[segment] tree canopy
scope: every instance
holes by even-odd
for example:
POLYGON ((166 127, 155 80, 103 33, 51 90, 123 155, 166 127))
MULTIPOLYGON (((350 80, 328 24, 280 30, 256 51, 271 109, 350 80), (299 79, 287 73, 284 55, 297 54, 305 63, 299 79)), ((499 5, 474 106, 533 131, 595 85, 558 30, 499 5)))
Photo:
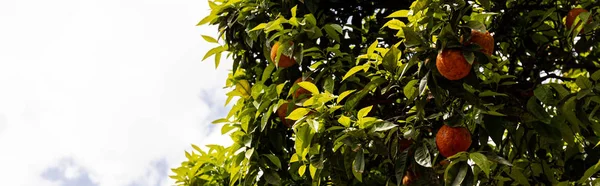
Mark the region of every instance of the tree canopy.
POLYGON ((213 121, 234 141, 232 146, 208 145, 206 151, 193 144, 194 150, 185 154, 187 158, 171 175, 178 185, 481 185, 598 185, 600 164, 600 67, 599 17, 600 3, 594 0, 414 0, 345 0, 208 0, 212 12, 197 25, 217 25, 219 37, 201 36, 214 46, 203 58, 214 57, 216 67, 224 54, 234 62, 224 88, 230 88, 227 101, 232 107, 226 117, 213 121))

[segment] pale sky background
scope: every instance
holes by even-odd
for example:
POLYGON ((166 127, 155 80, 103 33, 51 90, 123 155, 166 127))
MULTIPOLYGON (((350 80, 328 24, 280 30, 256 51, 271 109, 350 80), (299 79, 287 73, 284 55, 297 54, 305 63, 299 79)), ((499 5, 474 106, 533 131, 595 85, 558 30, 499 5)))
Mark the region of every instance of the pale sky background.
POLYGON ((176 167, 185 159, 184 150, 191 150, 190 144, 230 143, 229 137, 219 136, 220 126, 211 126, 210 121, 226 115, 224 82, 231 64, 230 60, 223 61, 219 68, 215 70, 213 59, 201 60, 207 50, 216 45, 204 42, 200 34, 216 36, 216 27, 195 27, 196 23, 209 13, 207 0, 0 0, 0 185, 13 186, 137 186, 171 185, 175 182, 166 176, 171 175, 170 168, 176 167))

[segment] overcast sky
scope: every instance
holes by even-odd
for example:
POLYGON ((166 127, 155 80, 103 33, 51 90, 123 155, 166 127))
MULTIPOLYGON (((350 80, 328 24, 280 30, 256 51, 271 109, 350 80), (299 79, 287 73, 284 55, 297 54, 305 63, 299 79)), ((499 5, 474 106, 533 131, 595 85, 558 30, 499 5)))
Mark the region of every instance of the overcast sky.
POLYGON ((190 144, 228 143, 228 137, 218 137, 220 126, 211 126, 210 121, 223 117, 228 109, 224 107, 225 97, 224 83, 231 62, 225 60, 217 70, 212 59, 200 62, 206 51, 215 46, 202 41, 201 34, 216 36, 216 27, 195 27, 196 23, 209 13, 207 0, 0 0, 0 185, 21 186, 71 185, 84 186, 134 186, 173 185, 173 181, 168 178, 169 171, 185 159, 184 150, 191 150, 190 144))

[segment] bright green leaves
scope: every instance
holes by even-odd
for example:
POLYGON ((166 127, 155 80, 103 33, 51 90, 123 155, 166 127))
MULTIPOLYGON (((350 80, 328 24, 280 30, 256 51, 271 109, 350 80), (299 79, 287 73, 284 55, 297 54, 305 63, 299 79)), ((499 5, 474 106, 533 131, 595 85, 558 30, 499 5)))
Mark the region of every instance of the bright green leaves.
POLYGON ((394 72, 396 71, 398 66, 400 62, 399 61, 401 56, 401 52, 398 48, 394 47, 391 47, 384 56, 382 64, 383 66, 387 71, 394 72))
POLYGON ((222 46, 218 46, 209 50, 205 55, 202 60, 204 60, 212 56, 213 55, 215 55, 215 68, 217 68, 220 62, 220 57, 222 52, 226 51, 227 49, 226 45, 222 46))
POLYGON ((600 161, 597 162, 599 163, 597 163, 586 170, 584 174, 578 182, 581 184, 585 184, 591 176, 595 174, 599 171, 600 171, 600 161))
POLYGON ((205 35, 201 35, 204 40, 210 43, 218 43, 218 41, 212 37, 210 36, 205 35))
POLYGON ((469 153, 469 159, 474 162, 474 164, 480 167, 480 168, 485 174, 488 178, 490 175, 491 164, 488 160, 486 156, 482 154, 477 152, 472 152, 474 153, 469 153))
POLYGON ((362 65, 361 66, 357 66, 353 67, 343 76, 342 80, 344 80, 358 72, 362 70, 368 69, 368 66, 362 65))
POLYGON ((336 101, 337 104, 338 102, 338 104, 346 97, 355 91, 356 90, 349 90, 342 92, 338 97, 336 101))
POLYGON ((367 117, 367 116, 373 107, 374 106, 369 106, 359 110, 357 114, 357 124, 360 129, 368 128, 377 122, 378 122, 377 118, 373 117, 367 117))
POLYGON ((298 83, 299 86, 309 91, 313 94, 319 94, 319 91, 317 87, 312 83, 307 81, 303 81, 303 82, 298 83))
POLYGON ((419 81, 417 80, 411 80, 404 86, 403 91, 404 94, 408 100, 412 100, 416 98, 418 94, 418 90, 416 86, 419 81))
POLYGON ((350 127, 351 125, 352 120, 348 117, 343 115, 341 115, 339 119, 337 121, 341 124, 346 127, 350 127))
POLYGON ((397 11, 396 11, 387 16, 386 18, 393 18, 404 17, 408 17, 409 11, 410 10, 399 10, 397 11))
POLYGON ((419 35, 411 28, 407 27, 403 27, 402 29, 404 34, 405 41, 404 43, 406 47, 414 47, 423 44, 423 41, 419 35))
POLYGON ((300 119, 310 112, 310 109, 306 108, 298 108, 291 112, 287 118, 288 119, 294 120, 298 120, 300 119))
POLYGON ((382 28, 386 28, 387 27, 394 30, 398 30, 401 31, 403 27, 406 27, 405 23, 401 21, 396 19, 393 19, 389 21, 385 24, 384 24, 382 28))
MULTIPOLYGON (((599 89, 600 71, 592 73, 576 65, 592 64, 594 54, 593 35, 581 35, 575 50, 563 45, 566 35, 562 18, 567 9, 545 8, 547 4, 522 12, 520 0, 506 4, 510 11, 488 0, 447 2, 443 1, 420 0, 383 11, 365 8, 337 9, 335 15, 323 10, 312 1, 290 2, 227 0, 209 1, 212 12, 199 23, 217 25, 219 36, 201 36, 208 43, 228 43, 213 48, 206 53, 203 60, 214 57, 217 66, 224 51, 233 61, 233 73, 228 79, 226 87, 232 89, 228 94, 227 104, 234 97, 240 97, 226 116, 213 122, 222 126, 221 132, 232 137, 233 147, 203 152, 198 146, 192 146, 198 152, 186 152, 187 161, 174 171, 173 179, 184 185, 250 185, 295 183, 321 185, 327 180, 336 185, 395 183, 400 184, 406 171, 428 171, 426 175, 444 179, 430 182, 430 176, 421 176, 423 183, 446 183, 447 185, 510 184, 528 185, 536 181, 560 185, 555 177, 565 180, 580 180, 580 184, 589 184, 599 166, 579 166, 566 160, 581 153, 594 158, 586 151, 599 144, 593 135, 600 134, 600 102, 599 89), (456 119, 457 124, 466 126, 473 132, 472 149, 449 158, 450 164, 440 166, 434 136, 440 125, 456 119), (463 48, 463 57, 474 66, 470 75, 461 81, 446 81, 436 73, 436 56, 441 48, 463 48), (488 28, 496 40, 494 55, 481 57, 480 47, 463 46, 459 40, 472 30, 483 31, 488 28), (276 54, 286 52, 298 61, 292 68, 277 68, 270 58, 271 45, 275 42, 293 41, 295 46, 276 54), (284 101, 289 104, 285 118, 278 118, 277 110, 284 101), (300 98, 292 96, 298 88, 306 89, 309 94, 300 98), (399 141, 408 138, 414 141, 400 152, 399 141), (314 82, 291 83, 299 77, 313 77, 314 82), (516 19, 507 30, 496 22, 516 19), (290 129, 280 124, 284 119, 296 120, 290 129), (575 175, 566 166, 581 170, 581 175, 575 175), (504 17, 508 14, 519 14, 519 16, 504 17)), ((344 2, 344 6, 352 6, 354 2, 344 2)))

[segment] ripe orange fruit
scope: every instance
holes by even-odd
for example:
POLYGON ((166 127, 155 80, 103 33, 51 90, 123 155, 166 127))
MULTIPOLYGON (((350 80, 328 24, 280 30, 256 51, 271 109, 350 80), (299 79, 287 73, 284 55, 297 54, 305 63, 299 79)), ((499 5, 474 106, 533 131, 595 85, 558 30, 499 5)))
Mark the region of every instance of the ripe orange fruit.
POLYGON ((439 151, 441 155, 445 157, 449 157, 461 152, 468 150, 471 144, 471 135, 468 129, 461 127, 451 127, 447 125, 443 125, 439 130, 436 136, 436 144, 439 151))
POLYGON ((280 46, 280 42, 276 42, 272 47, 271 53, 270 54, 271 60, 276 63, 278 67, 282 68, 286 68, 294 65, 296 62, 292 57, 281 54, 280 57, 279 62, 275 61, 277 56, 278 51, 280 46))
POLYGON ((466 42, 463 44, 468 45, 469 45, 474 43, 479 45, 482 49, 481 48, 481 52, 488 55, 492 55, 494 47, 494 39, 492 35, 487 31, 485 33, 472 29, 471 31, 471 35, 470 39, 466 42))
MULTIPOLYGON (((311 92, 301 87, 300 87, 294 92, 293 96, 294 98, 298 98, 305 94, 311 94, 311 92)), ((299 78, 293 83, 296 84, 297 84, 304 81, 311 82, 312 84, 313 80, 312 82, 313 79, 309 77, 303 80, 302 76, 301 78, 299 78)))
MULTIPOLYGON (((570 30, 578 15, 583 12, 589 12, 585 9, 581 8, 575 8, 571 10, 570 10, 566 18, 566 28, 570 30)), ((588 17, 588 21, 587 24, 591 23, 591 15, 589 19, 588 17)), ((581 22, 576 25, 577 28, 581 23, 581 22)), ((580 33, 585 31, 582 29, 581 29, 580 33)))
MULTIPOLYGON (((294 122, 294 120, 286 119, 286 118, 288 115, 288 103, 286 102, 279 106, 279 107, 276 112, 278 116, 285 126, 289 128, 294 122)), ((292 110, 296 109, 296 108, 295 104, 292 108, 292 110)))
POLYGON ((445 49, 437 55, 436 62, 436 66, 440 74, 446 78, 450 80, 457 80, 461 79, 465 77, 470 73, 471 65, 467 62, 462 53, 460 49, 445 49))
POLYGON ((416 178, 417 178, 415 174, 410 171, 406 171, 406 172, 402 180, 402 184, 405 185, 409 185, 413 184, 416 180, 416 178))

